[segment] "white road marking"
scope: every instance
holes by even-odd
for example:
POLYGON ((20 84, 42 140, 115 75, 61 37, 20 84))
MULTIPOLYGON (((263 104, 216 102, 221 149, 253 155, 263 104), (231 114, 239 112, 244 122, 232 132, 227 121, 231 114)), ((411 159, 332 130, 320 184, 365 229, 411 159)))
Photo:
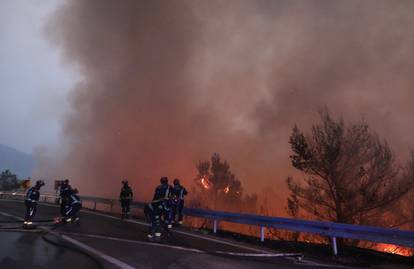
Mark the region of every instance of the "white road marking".
MULTIPOLYGON (((188 232, 177 230, 173 230, 174 233, 176 233, 185 235, 197 238, 214 242, 239 248, 239 249, 243 249, 256 252, 261 253, 273 254, 274 252, 264 250, 246 246, 226 241, 218 239, 200 235, 188 232)), ((126 220, 126 222, 149 226, 149 224, 144 222, 133 220, 126 220)))
POLYGON ((214 251, 210 252, 192 248, 189 248, 172 245, 155 243, 140 241, 136 240, 132 240, 121 238, 105 236, 89 234, 73 233, 63 233, 66 235, 70 235, 82 237, 96 238, 99 239, 109 240, 121 242, 130 243, 142 245, 159 247, 163 248, 167 248, 186 251, 197 253, 206 254, 218 254, 234 256, 253 257, 299 257, 303 255, 299 253, 274 253, 270 254, 264 253, 244 253, 234 252, 214 251))
POLYGON ((249 257, 300 257, 303 255, 300 253, 275 253, 271 254, 265 253, 248 253, 230 252, 218 251, 214 251, 214 253, 219 254, 234 256, 249 257))
MULTIPOLYGON (((218 243, 235 247, 251 251, 262 253, 272 254, 275 252, 272 252, 264 250, 246 246, 222 240, 204 236, 188 232, 176 230, 173 230, 174 233, 182 234, 193 237, 218 243)), ((119 220, 119 218, 112 216, 106 214, 82 210, 82 212, 84 212, 90 214, 119 220)), ((140 221, 127 219, 122 221, 141 225, 146 226, 151 226, 148 223, 140 221)))
MULTIPOLYGON (((86 251, 95 255, 108 262, 113 264, 118 267, 122 269, 137 269, 111 256, 107 255, 102 252, 83 243, 67 236, 55 232, 42 227, 38 227, 43 230, 44 230, 69 242, 81 248, 86 251)), ((22 218, 3 212, 0 211, 0 214, 6 216, 16 219, 20 220, 24 220, 22 218)))
POLYGON ((51 233, 59 236, 65 240, 99 257, 108 262, 113 264, 118 267, 122 269, 137 269, 111 256, 107 255, 100 251, 87 245, 68 236, 64 235, 60 235, 55 232, 51 233))
POLYGON ((23 221, 24 219, 20 217, 18 217, 14 215, 9 214, 5 212, 1 212, 0 210, 0 215, 6 216, 20 221, 23 221))
POLYGON ((146 242, 144 241, 132 240, 121 238, 105 236, 89 234, 73 233, 64 233, 64 234, 77 236, 101 239, 116 241, 128 243, 130 243, 142 245, 159 247, 187 251, 197 253, 208 253, 206 252, 198 249, 188 248, 177 246, 165 244, 146 242))
MULTIPOLYGON (((193 233, 182 231, 177 230, 173 230, 174 234, 175 233, 181 234, 197 238, 214 242, 239 248, 239 249, 243 249, 260 253, 273 254, 275 253, 273 252, 264 250, 238 244, 218 239, 195 234, 193 233)), ((115 217, 110 215, 101 213, 89 211, 90 210, 81 210, 81 212, 93 215, 95 215, 112 219, 119 220, 121 219, 119 217, 115 217)), ((151 226, 148 223, 140 221, 127 219, 122 221, 141 225, 146 226, 151 226)), ((58 207, 55 205, 45 204, 43 205, 49 206, 58 207)))
MULTIPOLYGON (((210 252, 197 249, 181 247, 172 245, 163 244, 147 242, 114 237, 105 236, 89 234, 71 233, 64 233, 70 235, 84 237, 94 238, 121 242, 158 247, 167 248, 185 251, 202 254, 219 254, 232 256, 245 257, 287 257, 292 258, 296 257, 300 257, 303 255, 300 253, 246 253, 232 252, 216 251, 210 252)), ((300 265, 307 266, 314 266, 330 268, 353 268, 355 267, 350 267, 338 265, 329 265, 321 264, 314 262, 305 263, 300 265)), ((297 260, 293 259, 295 261, 297 260)))
MULTIPOLYGON (((174 230, 174 232, 194 237, 231 246, 239 248, 257 252, 265 254, 275 254, 274 252, 258 249, 229 242, 218 239, 203 236, 192 233, 181 231, 174 230)), ((356 267, 352 267, 337 265, 332 265, 322 264, 306 260, 304 259, 300 265, 305 266, 315 266, 327 268, 345 268, 349 269, 356 267)), ((112 219, 120 220, 120 218, 109 215, 88 210, 81 210, 81 212, 89 214, 94 215, 100 216, 112 219)), ((124 221, 141 225, 148 226, 150 225, 144 222, 132 220, 124 220, 124 221)), ((41 204, 47 206, 56 207, 60 206, 42 202, 41 204)), ((15 200, 1 199, 4 201, 16 202, 19 200, 15 200)), ((16 217, 14 216, 0 211, 0 214, 16 217)), ((290 260, 294 258, 289 256, 285 258, 290 260)), ((15 217, 17 218, 23 220, 22 218, 15 217)))

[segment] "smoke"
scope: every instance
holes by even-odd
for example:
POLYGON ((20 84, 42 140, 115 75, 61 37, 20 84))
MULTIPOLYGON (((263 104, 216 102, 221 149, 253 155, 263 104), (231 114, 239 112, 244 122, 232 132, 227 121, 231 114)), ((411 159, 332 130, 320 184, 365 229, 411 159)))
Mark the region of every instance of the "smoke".
POLYGON ((306 129, 317 117, 316 109, 326 104, 335 115, 341 115, 347 120, 365 119, 381 136, 387 139, 403 159, 407 153, 407 147, 411 145, 414 87, 414 1, 347 1, 282 1, 267 0, 243 1, 91 1, 71 0, 62 5, 51 17, 46 28, 47 38, 61 50, 68 68, 76 69, 82 78, 70 97, 72 111, 64 118, 61 148, 38 155, 42 159, 37 175, 59 178, 69 177, 83 193, 112 196, 117 194, 122 177, 130 180, 139 200, 148 199, 160 176, 178 177, 189 185, 196 174, 195 163, 199 160, 209 158, 213 152, 219 152, 242 182, 247 192, 258 192, 272 185, 283 198, 285 188, 284 178, 295 171, 290 167, 288 138, 294 123, 306 129))

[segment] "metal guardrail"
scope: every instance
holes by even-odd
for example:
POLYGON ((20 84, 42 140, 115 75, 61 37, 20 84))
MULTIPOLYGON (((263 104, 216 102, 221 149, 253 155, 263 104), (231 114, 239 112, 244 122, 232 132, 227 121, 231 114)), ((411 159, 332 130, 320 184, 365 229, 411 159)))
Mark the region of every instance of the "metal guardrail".
MULTIPOLYGON (((216 233, 219 221, 221 221, 258 226, 260 227, 260 238, 262 242, 265 239, 264 228, 274 228, 293 231, 317 234, 332 238, 333 251, 336 256, 338 252, 336 242, 336 238, 356 239, 380 243, 385 243, 414 248, 414 232, 396 229, 357 225, 318 221, 303 220, 277 217, 272 217, 248 214, 215 211, 195 208, 185 208, 183 213, 187 216, 210 219, 213 220, 213 232, 216 233)), ((118 200, 97 197, 81 196, 82 201, 88 201, 94 203, 91 209, 96 210, 98 204, 110 205, 112 212, 112 207, 118 203, 118 200)), ((20 198, 25 196, 21 193, 0 192, 0 198, 20 198)), ((56 201, 57 196, 53 194, 42 194, 40 200, 45 202, 56 201)), ((147 203, 138 202, 134 202, 130 205, 134 208, 143 208, 147 203)))

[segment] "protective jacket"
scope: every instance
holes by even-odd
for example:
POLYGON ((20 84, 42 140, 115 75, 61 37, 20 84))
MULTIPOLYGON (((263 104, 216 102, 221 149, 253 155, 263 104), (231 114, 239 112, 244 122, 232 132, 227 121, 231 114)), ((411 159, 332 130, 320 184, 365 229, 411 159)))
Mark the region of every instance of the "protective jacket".
POLYGON ((182 186, 178 184, 179 185, 174 185, 174 187, 172 189, 172 194, 176 196, 178 199, 183 200, 184 200, 184 196, 188 194, 187 190, 182 186))
POLYGON ((126 186, 122 187, 120 194, 120 199, 127 199, 132 200, 133 196, 133 194, 132 190, 129 186, 126 186))
POLYGON ((74 194, 70 194, 68 197, 68 203, 69 205, 82 204, 80 199, 78 195, 74 194))
POLYGON ((38 189, 34 187, 32 187, 27 191, 26 198, 25 200, 31 202, 36 202, 38 201, 40 197, 40 193, 38 189))
POLYGON ((161 184, 155 189, 154 198, 153 196, 153 201, 157 201, 164 200, 168 199, 170 196, 172 187, 170 185, 166 184, 161 184))
POLYGON ((60 187, 60 196, 61 198, 66 197, 67 197, 72 193, 72 189, 70 185, 68 184, 62 184, 60 187))

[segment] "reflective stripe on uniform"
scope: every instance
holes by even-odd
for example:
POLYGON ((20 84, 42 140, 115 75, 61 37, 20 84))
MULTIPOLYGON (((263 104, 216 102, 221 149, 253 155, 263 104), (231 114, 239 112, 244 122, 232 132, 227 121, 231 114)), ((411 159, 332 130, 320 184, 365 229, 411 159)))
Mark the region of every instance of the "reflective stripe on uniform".
POLYGON ((71 197, 73 201, 71 204, 78 204, 76 203, 80 204, 82 202, 73 195, 71 195, 71 197))
POLYGON ((26 200, 31 200, 31 198, 30 198, 33 191, 33 190, 34 189, 30 188, 26 196, 26 200))

